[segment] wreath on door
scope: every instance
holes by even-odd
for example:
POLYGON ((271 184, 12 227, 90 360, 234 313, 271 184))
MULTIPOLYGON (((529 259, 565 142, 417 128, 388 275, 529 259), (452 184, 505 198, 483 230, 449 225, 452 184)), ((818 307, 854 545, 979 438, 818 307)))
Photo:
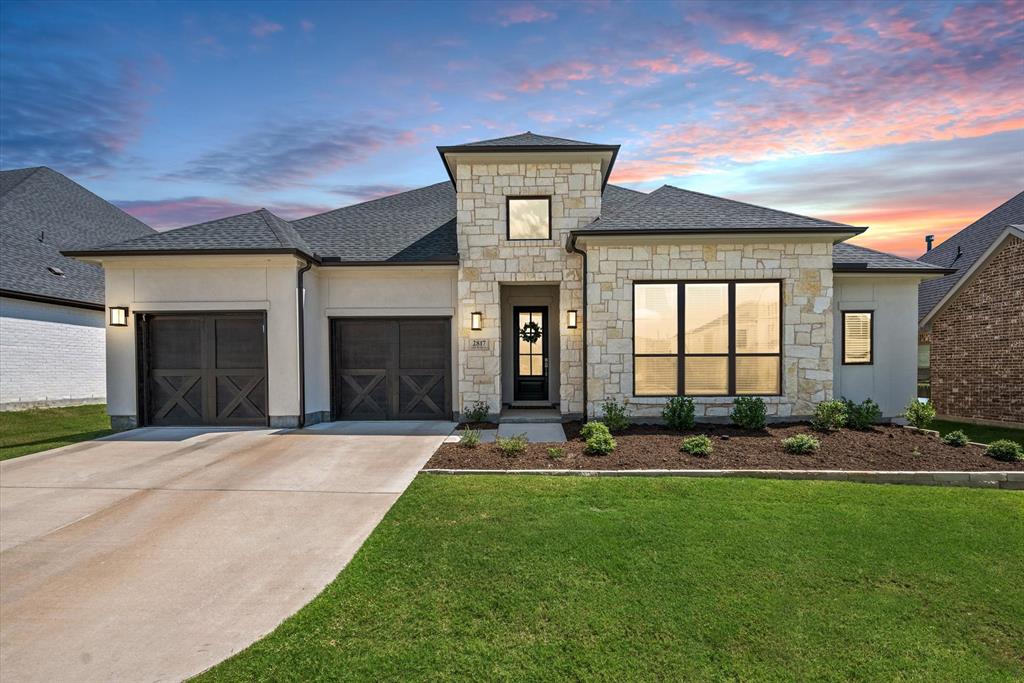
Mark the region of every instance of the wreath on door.
POLYGON ((525 323, 519 333, 522 340, 532 345, 542 337, 541 327, 534 321, 530 321, 525 323))

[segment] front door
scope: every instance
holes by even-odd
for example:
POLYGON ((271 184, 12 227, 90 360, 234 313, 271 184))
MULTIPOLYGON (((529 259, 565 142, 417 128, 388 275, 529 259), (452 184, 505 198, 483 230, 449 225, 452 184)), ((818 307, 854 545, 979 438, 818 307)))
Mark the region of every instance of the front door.
POLYGON ((515 357, 514 358, 514 401, 545 401, 549 400, 548 377, 549 370, 547 325, 548 313, 547 307, 524 307, 513 307, 515 357))

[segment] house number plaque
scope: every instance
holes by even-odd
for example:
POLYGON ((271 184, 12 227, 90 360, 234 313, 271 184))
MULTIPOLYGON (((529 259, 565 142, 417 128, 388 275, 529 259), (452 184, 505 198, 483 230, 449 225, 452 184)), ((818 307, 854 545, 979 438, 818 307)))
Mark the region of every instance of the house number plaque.
POLYGON ((475 339, 471 341, 471 348, 476 349, 489 349, 489 340, 483 339, 475 339))

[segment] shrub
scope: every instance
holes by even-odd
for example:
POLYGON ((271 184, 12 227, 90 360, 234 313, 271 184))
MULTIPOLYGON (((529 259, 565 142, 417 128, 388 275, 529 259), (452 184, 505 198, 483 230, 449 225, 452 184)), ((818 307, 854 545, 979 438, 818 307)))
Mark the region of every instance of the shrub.
POLYGON ((812 420, 812 426, 819 431, 824 431, 837 430, 843 427, 847 423, 848 413, 848 407, 842 400, 828 400, 820 403, 816 407, 814 416, 812 420))
POLYGON ((496 437, 495 443, 497 447, 502 454, 508 457, 513 457, 522 454, 529 442, 528 437, 524 434, 519 434, 509 437, 496 437))
POLYGON ((677 431, 681 431, 694 428, 695 423, 694 414, 695 412, 693 400, 688 397, 681 397, 677 396, 670 399, 662 411, 662 415, 668 427, 677 431))
POLYGON ((935 408, 929 403, 923 403, 914 397, 907 405, 904 412, 904 416, 912 426, 922 429, 928 428, 931 424, 936 414, 935 408))
POLYGON ((707 456, 711 454, 712 450, 712 441, 707 435, 697 435, 683 439, 680 446, 680 451, 696 456, 707 456))
POLYGON ((603 415, 602 421, 608 428, 611 433, 619 432, 625 429, 629 424, 629 418, 627 408, 624 404, 620 404, 613 399, 609 398, 601 406, 603 415))
POLYGON ((872 399, 868 398, 861 403, 857 404, 847 399, 842 399, 847 411, 846 427, 853 429, 863 431, 867 430, 881 419, 882 415, 880 407, 872 399))
POLYGON ((586 439, 585 452, 594 455, 606 455, 610 453, 615 449, 617 445, 608 428, 604 423, 598 422, 591 422, 586 424, 581 432, 586 439))
POLYGON ((486 422, 489 415, 489 405, 484 401, 477 401, 470 406, 463 408, 464 416, 467 422, 474 423, 486 422))
POLYGON ((1021 445, 1014 441, 1006 439, 1002 439, 991 442, 986 450, 986 454, 998 460, 1010 462, 1024 460, 1024 449, 1021 445))
POLYGON ((963 447, 967 445, 969 441, 967 434, 961 430, 956 430, 946 434, 942 438, 943 443, 952 446, 959 447, 963 447))
POLYGON ((563 458, 566 450, 562 447, 548 447, 546 451, 549 458, 557 460, 563 458))
POLYGON ((819 440, 808 434, 799 434, 786 438, 781 442, 785 451, 792 454, 805 454, 817 451, 820 445, 819 440))
POLYGON ((480 442, 480 434, 478 430, 470 429, 465 429, 462 433, 459 441, 459 445, 466 448, 474 448, 478 446, 480 442))
POLYGON ((744 429, 763 429, 766 425, 766 403, 759 397, 740 397, 735 399, 730 415, 734 424, 744 429))

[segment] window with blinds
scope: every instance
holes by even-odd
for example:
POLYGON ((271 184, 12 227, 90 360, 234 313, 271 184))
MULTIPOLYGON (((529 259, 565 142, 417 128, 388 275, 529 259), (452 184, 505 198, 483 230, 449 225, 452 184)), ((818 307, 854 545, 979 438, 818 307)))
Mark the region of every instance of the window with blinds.
POLYGON ((777 281, 751 282, 704 282, 638 283, 634 285, 634 394, 638 396, 675 396, 778 395, 781 391, 781 283, 777 281))
POLYGON ((873 351, 873 314, 869 311, 843 311, 843 364, 871 364, 873 351))

